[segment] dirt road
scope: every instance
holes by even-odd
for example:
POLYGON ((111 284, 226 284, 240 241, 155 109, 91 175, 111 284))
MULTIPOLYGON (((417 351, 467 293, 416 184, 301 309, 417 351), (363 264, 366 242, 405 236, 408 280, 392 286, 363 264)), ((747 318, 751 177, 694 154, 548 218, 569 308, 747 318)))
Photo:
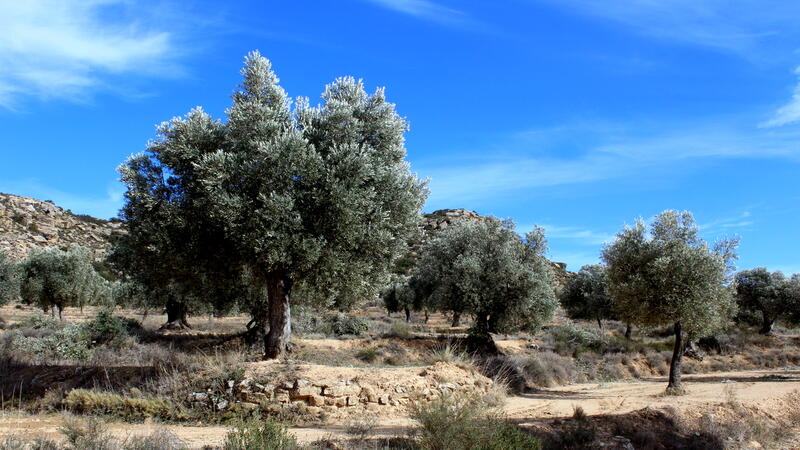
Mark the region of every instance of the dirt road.
MULTIPOLYGON (((673 407, 679 410, 695 410, 723 403, 734 397, 743 404, 759 406, 769 412, 771 405, 794 391, 800 391, 800 370, 773 370, 718 373, 684 376, 688 394, 680 397, 662 395, 666 385, 665 378, 657 378, 627 382, 577 384, 549 389, 533 394, 509 397, 504 408, 507 417, 524 422, 533 422, 537 419, 572 416, 574 406, 581 406, 589 415, 624 413, 647 407, 673 407)), ((148 434, 159 427, 169 429, 193 448, 199 448, 205 445, 220 445, 223 441, 228 428, 220 426, 180 426, 149 424, 133 424, 113 423, 108 425, 112 434, 121 438, 128 436, 148 434)), ((60 415, 26 416, 3 414, 0 418, 0 437, 11 434, 21 437, 45 436, 51 438, 59 438, 58 427, 63 423, 60 415)), ((317 428, 293 428, 292 432, 302 441, 309 442, 328 436, 345 436, 346 424, 339 423, 317 428)), ((377 435, 391 436, 402 434, 413 423, 408 419, 391 418, 378 421, 377 435)))

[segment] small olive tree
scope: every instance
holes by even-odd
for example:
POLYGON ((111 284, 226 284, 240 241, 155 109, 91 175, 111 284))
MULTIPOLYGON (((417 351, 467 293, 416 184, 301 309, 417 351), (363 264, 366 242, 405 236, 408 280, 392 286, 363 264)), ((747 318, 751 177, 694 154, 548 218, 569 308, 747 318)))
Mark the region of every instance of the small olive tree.
POLYGON ((418 298, 414 296, 414 294, 408 282, 408 278, 402 278, 392 282, 381 294, 384 305, 389 313, 404 312, 406 322, 411 321, 411 312, 420 310, 422 305, 418 298))
POLYGON ((17 263, 6 255, 1 249, 0 252, 0 305, 2 305, 18 299, 20 291, 19 268, 17 263))
POLYGON ((736 240, 725 240, 710 248, 698 235, 698 229, 691 213, 668 210, 658 215, 651 224, 649 233, 644 222, 640 220, 632 227, 625 227, 617 236, 614 242, 603 249, 602 258, 608 267, 609 289, 617 310, 624 320, 629 320, 638 325, 648 327, 674 324, 675 340, 669 375, 668 392, 681 392, 681 360, 687 340, 693 336, 700 337, 721 327, 732 317, 736 309, 727 273, 730 260, 735 257, 736 240))
POLYGON ((543 230, 539 228, 527 234, 524 240, 515 232, 513 222, 490 218, 480 222, 461 222, 442 231, 422 248, 420 258, 409 282, 415 294, 434 310, 449 312, 462 312, 472 317, 471 336, 491 342, 490 334, 518 329, 534 330, 552 317, 557 305, 551 280, 551 268, 544 256, 546 245, 543 230))
POLYGON ((107 304, 111 302, 111 288, 108 282, 96 272, 92 263, 93 259, 90 251, 84 247, 74 246, 65 251, 55 247, 33 250, 21 264, 21 286, 23 300, 29 303, 35 304, 45 310, 52 309, 53 314, 58 313, 60 319, 65 307, 80 307, 90 304, 107 304))
POLYGON ((770 273, 766 268, 760 267, 755 269, 738 272, 735 277, 736 299, 741 312, 756 314, 761 314, 761 321, 760 334, 771 334, 775 321, 782 318, 789 319, 794 313, 797 303, 797 277, 788 278, 780 271, 770 273))
POLYGON ((608 290, 608 279, 605 266, 599 265, 585 265, 575 275, 570 278, 560 296, 560 303, 570 318, 596 320, 601 329, 603 320, 615 319, 612 300, 608 290))
POLYGON ((263 330, 265 358, 276 358, 289 349, 291 331, 290 308, 294 293, 301 292, 312 304, 346 306, 358 300, 373 297, 385 284, 396 259, 404 253, 409 238, 416 230, 427 187, 409 170, 403 138, 409 125, 386 99, 382 88, 368 95, 362 82, 349 77, 337 79, 325 88, 320 106, 311 106, 307 99, 299 99, 293 106, 267 59, 253 51, 245 60, 242 85, 235 92, 225 122, 214 119, 198 108, 158 127, 158 139, 150 143, 146 152, 132 157, 119 168, 127 188, 122 216, 128 227, 128 237, 121 239, 120 246, 138 252, 146 251, 170 270, 168 278, 198 293, 219 282, 225 284, 215 291, 238 290, 246 272, 256 296, 245 296, 257 330, 263 330))

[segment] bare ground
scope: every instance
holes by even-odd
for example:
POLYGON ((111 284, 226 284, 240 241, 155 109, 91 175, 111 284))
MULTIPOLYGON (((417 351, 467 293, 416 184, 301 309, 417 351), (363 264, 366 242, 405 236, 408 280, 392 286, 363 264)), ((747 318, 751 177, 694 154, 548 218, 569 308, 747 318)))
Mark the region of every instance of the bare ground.
MULTIPOLYGON (((781 415, 784 399, 793 392, 800 391, 800 370, 774 370, 770 371, 745 371, 686 376, 685 383, 689 394, 682 396, 663 396, 666 381, 664 377, 626 382, 577 384, 542 390, 536 393, 509 397, 503 410, 508 418, 524 425, 560 417, 570 417, 575 407, 579 406, 590 415, 627 413, 645 408, 673 408, 683 413, 692 414, 717 407, 735 398, 741 404, 755 407, 767 414, 781 415)), ((109 431, 118 438, 148 434, 158 428, 167 428, 193 448, 221 444, 229 428, 221 426, 193 426, 177 425, 108 423, 109 431)), ((59 439, 58 427, 64 422, 61 415, 19 415, 15 413, 0 415, 0 437, 12 434, 22 437, 44 436, 59 439)), ((301 442, 309 442, 328 437, 346 438, 347 422, 333 421, 325 426, 310 428, 291 428, 301 442)), ((378 417, 375 435, 394 436, 405 434, 413 424, 407 417, 378 417)))

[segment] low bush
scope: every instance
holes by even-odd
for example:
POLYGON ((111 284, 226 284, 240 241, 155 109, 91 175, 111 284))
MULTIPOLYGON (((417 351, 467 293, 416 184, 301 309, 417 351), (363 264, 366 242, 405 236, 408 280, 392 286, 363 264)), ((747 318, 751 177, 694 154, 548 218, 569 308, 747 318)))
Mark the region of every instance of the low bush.
POLYGON ((558 325, 549 327, 545 336, 545 340, 549 343, 554 352, 564 356, 569 356, 576 357, 585 352, 590 352, 601 353, 606 343, 604 337, 600 334, 593 330, 582 328, 573 323, 569 322, 563 325, 558 325))
POLYGON ((16 353, 24 355, 34 360, 44 361, 61 360, 77 360, 82 361, 88 359, 91 355, 89 335, 85 326, 78 324, 71 324, 53 331, 51 328, 38 328, 47 331, 39 336, 33 336, 15 335, 12 344, 16 353))
POLYGON ((47 330, 51 330, 55 331, 64 327, 65 323, 52 316, 39 312, 26 317, 13 326, 13 328, 20 329, 47 330))
POLYGON ((140 394, 136 396, 82 389, 75 389, 68 392, 62 403, 67 410, 81 414, 89 414, 110 415, 126 421, 139 422, 147 418, 157 418, 165 420, 178 420, 186 418, 186 414, 180 406, 163 398, 140 394))
POLYGON ((127 321, 120 317, 113 315, 113 311, 108 308, 102 308, 92 320, 84 325, 87 329, 92 345, 110 345, 118 348, 130 335, 129 329, 137 326, 139 322, 131 321, 127 321))
POLYGON ((299 448, 296 440, 292 435, 288 433, 286 426, 269 420, 259 419, 250 419, 252 420, 241 421, 236 424, 233 430, 228 433, 223 448, 225 450, 251 450, 255 449, 264 450, 289 450, 299 448))
POLYGON ((512 449, 541 449, 541 444, 538 439, 514 425, 505 421, 487 405, 483 398, 464 394, 445 394, 427 403, 418 403, 411 405, 411 417, 420 424, 418 431, 418 442, 421 448, 435 450, 512 449))
POLYGON ((383 336, 393 338, 407 339, 413 337, 413 331, 410 326, 406 323, 401 321, 393 321, 390 326, 388 330, 383 336))
POLYGON ((347 335, 358 336, 368 331, 369 329, 369 324, 366 320, 342 313, 338 313, 327 316, 325 320, 331 333, 337 336, 342 336, 347 335))

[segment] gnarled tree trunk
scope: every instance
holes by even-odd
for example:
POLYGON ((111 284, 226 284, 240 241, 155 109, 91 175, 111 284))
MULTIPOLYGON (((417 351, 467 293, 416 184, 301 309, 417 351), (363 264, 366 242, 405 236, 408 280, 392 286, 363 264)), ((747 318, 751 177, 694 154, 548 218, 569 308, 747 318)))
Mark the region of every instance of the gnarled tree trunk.
POLYGON ((631 339, 632 330, 632 326, 630 323, 626 323, 626 325, 625 338, 629 340, 631 339))
POLYGON ((684 351, 684 339, 681 321, 674 323, 675 340, 672 359, 670 365, 669 380, 667 390, 668 393, 673 393, 678 394, 683 392, 683 388, 681 380, 681 372, 682 358, 684 351))
POLYGON ((405 315, 405 320, 406 322, 410 322, 411 318, 411 311, 409 307, 405 307, 404 309, 405 315))
POLYGON ((459 311, 454 311, 452 320, 451 327, 459 327, 460 325, 461 312, 459 311))
POLYGON ((161 326, 161 329, 178 329, 191 328, 191 326, 188 322, 188 310, 184 303, 171 298, 166 303, 165 308, 167 315, 167 320, 165 324, 161 326))
POLYGON ((774 318, 770 318, 767 313, 762 311, 762 318, 763 316, 762 326, 759 332, 764 335, 768 335, 772 334, 774 324, 775 320, 774 318))
POLYGON ((286 275, 281 272, 271 272, 266 277, 268 301, 269 303, 269 332, 265 335, 264 342, 265 351, 264 356, 265 359, 272 359, 277 358, 285 352, 290 350, 291 325, 290 304, 290 295, 292 284, 291 280, 286 275))

